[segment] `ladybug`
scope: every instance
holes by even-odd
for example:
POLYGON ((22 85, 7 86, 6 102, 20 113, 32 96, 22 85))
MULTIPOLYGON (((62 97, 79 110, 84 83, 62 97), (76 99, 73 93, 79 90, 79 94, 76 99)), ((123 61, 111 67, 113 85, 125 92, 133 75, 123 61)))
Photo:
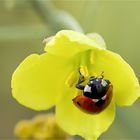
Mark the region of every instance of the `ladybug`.
POLYGON ((83 94, 77 96, 73 99, 72 100, 74 104, 75 105, 83 111, 85 112, 94 114, 102 112, 110 103, 112 98, 112 95, 113 87, 110 81, 106 79, 105 80, 102 74, 101 77, 91 76, 89 79, 87 84, 86 85, 82 85, 82 84, 85 80, 84 76, 80 73, 80 77, 76 85, 76 89, 77 88, 83 91, 83 94))

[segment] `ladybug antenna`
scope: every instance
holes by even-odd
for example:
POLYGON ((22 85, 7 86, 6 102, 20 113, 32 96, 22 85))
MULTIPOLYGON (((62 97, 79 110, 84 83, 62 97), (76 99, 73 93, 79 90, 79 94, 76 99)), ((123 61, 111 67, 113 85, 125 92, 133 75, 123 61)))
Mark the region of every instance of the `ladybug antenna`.
POLYGON ((91 76, 89 79, 90 81, 96 78, 94 77, 96 76, 91 76))
POLYGON ((80 71, 80 67, 78 70, 78 71, 80 75, 82 75, 80 71))

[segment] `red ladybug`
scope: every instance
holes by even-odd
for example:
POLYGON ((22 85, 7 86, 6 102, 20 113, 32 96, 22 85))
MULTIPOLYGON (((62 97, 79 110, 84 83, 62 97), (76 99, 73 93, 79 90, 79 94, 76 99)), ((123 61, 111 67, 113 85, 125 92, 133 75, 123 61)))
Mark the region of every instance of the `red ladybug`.
POLYGON ((89 113, 93 113, 93 114, 102 112, 110 103, 112 98, 112 95, 113 87, 110 81, 105 79, 103 79, 103 75, 101 78, 95 77, 94 76, 89 78, 89 81, 85 86, 81 84, 81 83, 85 81, 85 80, 84 76, 80 74, 80 77, 78 83, 76 84, 76 88, 83 90, 83 95, 79 95, 77 96, 72 100, 74 104, 75 105, 83 111, 89 113))

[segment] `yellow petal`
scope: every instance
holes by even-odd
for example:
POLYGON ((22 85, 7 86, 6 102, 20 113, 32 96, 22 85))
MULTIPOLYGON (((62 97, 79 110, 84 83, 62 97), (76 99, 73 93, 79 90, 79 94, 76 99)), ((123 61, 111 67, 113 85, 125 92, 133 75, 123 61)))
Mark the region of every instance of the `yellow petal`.
POLYGON ((140 95, 140 88, 138 80, 135 75, 135 74, 133 70, 128 63, 127 63, 117 54, 107 50, 101 50, 96 52, 94 58, 93 58, 95 62, 93 66, 92 64, 90 71, 91 71, 98 74, 99 75, 103 72, 106 79, 110 80, 113 85, 113 95, 116 103, 121 106, 122 105, 131 105, 140 95))
POLYGON ((65 91, 67 94, 62 102, 56 106, 56 119, 58 123, 64 130, 72 135, 79 135, 85 138, 86 139, 96 140, 102 133, 108 129, 108 128, 112 123, 114 119, 115 113, 114 104, 112 101, 111 103, 104 111, 98 114, 89 114, 85 113, 78 108, 73 104, 72 100, 74 97, 75 88, 72 89, 65 89, 65 91))
POLYGON ((81 33, 72 31, 70 30, 63 30, 59 32, 58 32, 54 38, 49 42, 46 44, 45 51, 46 51, 50 53, 58 56, 71 57, 76 54, 87 50, 94 49, 92 50, 105 49, 102 47, 100 47, 100 45, 96 43, 98 41, 93 41, 95 40, 89 38, 81 33))
POLYGON ((70 62, 55 56, 53 56, 47 53, 45 53, 41 55, 33 54, 26 58, 19 66, 14 73, 12 77, 12 91, 14 98, 15 98, 22 104, 33 109, 40 110, 42 110, 47 109, 51 107, 63 96, 62 89, 64 85, 67 75, 71 72, 72 66, 70 62))

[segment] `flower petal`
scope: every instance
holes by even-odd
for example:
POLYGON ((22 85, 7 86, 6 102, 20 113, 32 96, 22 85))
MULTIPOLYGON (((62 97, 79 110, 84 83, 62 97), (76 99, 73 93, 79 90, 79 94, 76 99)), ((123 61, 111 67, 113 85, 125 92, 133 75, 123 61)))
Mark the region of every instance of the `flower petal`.
POLYGON ((112 123, 114 119, 115 113, 114 103, 112 101, 111 103, 104 111, 98 114, 88 114, 82 111, 73 104, 72 100, 74 97, 74 95, 75 89, 73 88, 74 89, 66 90, 65 91, 67 94, 62 102, 56 106, 56 119, 59 125, 66 131, 72 135, 79 135, 85 138, 86 139, 90 139, 94 140, 98 138, 102 133, 108 129, 108 128, 112 123))
POLYGON ((87 50, 94 49, 92 50, 101 49, 105 49, 102 47, 100 47, 100 45, 96 43, 98 41, 93 41, 95 40, 89 38, 81 33, 68 30, 63 30, 59 32, 58 32, 54 38, 48 43, 46 44, 45 51, 49 52, 50 53, 58 56, 71 57, 76 54, 84 51, 87 50))
POLYGON ((97 33, 88 33, 87 36, 88 37, 94 41, 101 47, 105 49, 106 49, 106 45, 104 40, 101 35, 100 35, 97 33))
POLYGON ((110 80, 113 85, 113 93, 115 100, 116 103, 121 106, 122 105, 131 105, 140 95, 140 88, 138 80, 135 75, 133 70, 130 66, 129 64, 128 64, 117 54, 107 50, 101 50, 97 52, 96 51, 94 58, 93 58, 95 63, 92 66, 90 71, 94 71, 93 72, 98 74, 99 76, 103 71, 104 73, 104 77, 109 80, 110 80))
POLYGON ((53 56, 47 53, 45 53, 41 55, 33 54, 26 58, 19 66, 14 73, 12 77, 12 91, 14 98, 15 98, 22 104, 33 109, 40 110, 42 110, 47 109, 51 107, 63 96, 62 91, 61 93, 64 83, 64 81, 69 72, 71 71, 72 67, 71 63, 67 60, 66 62, 65 60, 55 56, 53 56))

